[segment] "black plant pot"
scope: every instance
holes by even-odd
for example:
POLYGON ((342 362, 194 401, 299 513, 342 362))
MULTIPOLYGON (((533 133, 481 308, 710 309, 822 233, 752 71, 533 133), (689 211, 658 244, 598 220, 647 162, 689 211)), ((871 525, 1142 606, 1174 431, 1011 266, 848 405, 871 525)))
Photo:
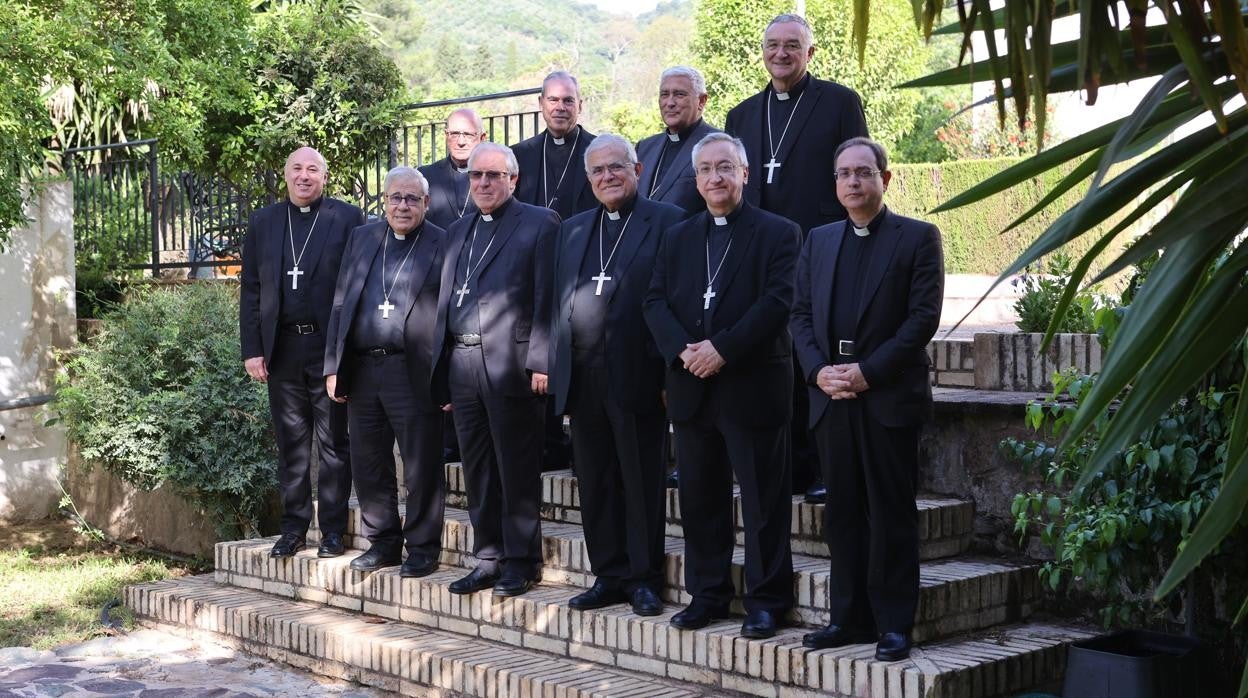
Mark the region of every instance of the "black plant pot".
POLYGON ((1200 641, 1192 637, 1139 630, 1126 630, 1100 636, 1070 645, 1063 692, 1066 698, 1168 698, 1174 696, 1205 696, 1202 687, 1204 680, 1203 652, 1200 641))

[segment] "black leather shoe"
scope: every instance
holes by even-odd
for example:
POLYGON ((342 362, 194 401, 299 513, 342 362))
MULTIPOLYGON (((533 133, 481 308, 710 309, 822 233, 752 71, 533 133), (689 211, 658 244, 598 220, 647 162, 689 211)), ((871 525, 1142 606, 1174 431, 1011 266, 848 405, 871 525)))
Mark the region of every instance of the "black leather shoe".
POLYGON ((345 547, 342 534, 338 533, 326 533, 322 535, 317 554, 318 558, 330 558, 343 555, 345 551, 345 547))
POLYGON ((401 555, 399 550, 376 545, 372 545, 366 552, 353 559, 350 564, 351 569, 359 571, 374 571, 386 567, 399 565, 401 561, 401 555))
POLYGON ((907 633, 901 633, 889 632, 882 635, 878 641, 875 657, 878 661, 890 662, 902 660, 908 658, 912 645, 911 636, 907 633))
POLYGON ((597 579, 590 589, 569 599, 569 607, 580 610, 598 609, 611 605, 625 602, 627 598, 623 591, 617 588, 611 587, 601 579, 597 579))
POLYGON ((742 625, 741 636, 752 639, 761 639, 773 637, 776 633, 777 623, 776 617, 770 611, 762 610, 755 610, 748 613, 742 625))
POLYGON ((827 497, 827 488, 821 479, 816 479, 805 492, 804 498, 806 503, 815 504, 825 504, 827 497))
POLYGON ((275 558, 281 558, 290 557, 299 551, 306 548, 306 541, 304 537, 291 533, 285 533, 280 536, 271 549, 270 553, 270 557, 275 558))
POLYGON ((648 587, 640 586, 633 590, 631 597, 631 603, 633 612, 637 615, 642 616, 654 616, 663 613, 663 602, 655 592, 648 587))
POLYGON ((478 568, 447 586, 450 593, 459 594, 469 594, 493 587, 499 579, 499 575, 487 573, 478 568))
POLYGON ((667 476, 665 482, 665 487, 668 489, 678 489, 679 481, 678 469, 673 469, 667 476))
POLYGON ((803 646, 812 649, 824 649, 840 647, 853 644, 860 644, 870 642, 875 639, 869 632, 849 628, 835 624, 830 624, 822 629, 808 633, 803 636, 803 646))
POLYGON ((683 629, 698 629, 706 627, 714 620, 727 618, 729 614, 727 606, 719 606, 706 602, 693 601, 687 608, 671 617, 671 625, 683 629))
POLYGON ((535 580, 513 573, 504 573, 494 585, 493 595, 497 597, 512 597, 522 595, 532 588, 535 580))
POLYGON ((417 578, 426 576, 436 571, 439 567, 439 563, 438 559, 420 554, 409 554, 407 558, 403 563, 400 569, 400 576, 404 578, 417 578))

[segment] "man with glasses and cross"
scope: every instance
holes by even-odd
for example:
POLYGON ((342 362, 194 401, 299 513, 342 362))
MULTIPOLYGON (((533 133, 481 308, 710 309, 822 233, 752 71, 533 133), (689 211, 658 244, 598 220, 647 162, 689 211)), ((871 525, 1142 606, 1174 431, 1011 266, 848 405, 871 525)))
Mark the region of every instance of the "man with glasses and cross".
POLYGON ((643 311, 666 367, 667 411, 674 425, 681 513, 685 540, 685 586, 693 601, 670 621, 678 628, 697 629, 726 616, 735 592, 731 572, 734 548, 733 474, 740 486, 745 548, 743 603, 747 613, 740 633, 747 638, 771 638, 793 603, 792 559, 790 550, 791 476, 786 456, 793 391, 790 335, 787 327, 793 292, 793 273, 802 234, 795 223, 745 202, 742 191, 752 174, 741 141, 723 132, 705 136, 693 149, 694 169, 707 210, 671 227, 661 243, 643 311))
POLYGON ((474 110, 465 108, 456 110, 448 116, 444 126, 446 157, 432 164, 418 168, 429 184, 429 205, 426 219, 444 229, 464 215, 475 213, 476 209, 469 194, 469 183, 467 177, 467 159, 473 148, 485 139, 486 135, 483 122, 474 110))
POLYGON ((811 406, 809 417, 829 493, 824 513, 824 531, 830 554, 829 625, 804 637, 804 646, 818 649, 877 641, 876 658, 885 662, 907 658, 919 595, 919 550, 916 493, 920 425, 931 416, 932 402, 926 347, 938 327, 942 304, 944 275, 940 233, 934 225, 891 213, 882 202, 891 178, 884 148, 867 138, 853 138, 839 146, 835 161, 836 195, 848 212, 848 219, 811 230, 798 262, 791 328, 811 406))
MULTIPOLYGON (((817 226, 844 219, 846 210, 828 192, 835 190, 830 166, 837 146, 850 138, 869 135, 860 95, 845 86, 813 77, 806 69, 816 50, 811 26, 800 15, 784 14, 774 17, 765 30, 762 43, 763 61, 771 79, 765 88, 728 111, 724 130, 742 139, 756 174, 746 186, 745 198, 753 204, 798 223, 804 235, 817 226)), ((805 396, 800 390, 795 396, 795 418, 791 435, 794 478, 798 491, 806 491, 808 502, 823 502, 825 487, 817 481, 818 465, 805 425, 808 407, 805 396)))
POLYGON ((600 134, 586 150, 584 168, 599 206, 563 221, 556 244, 555 289, 550 386, 557 415, 569 414, 587 551, 596 581, 591 589, 569 600, 571 608, 592 609, 629 601, 635 613, 648 616, 662 613, 661 591, 664 577, 665 469, 664 439, 667 423, 662 400, 663 364, 642 315, 642 302, 647 291, 659 242, 667 229, 685 217, 683 209, 638 196, 638 177, 643 169, 631 144, 616 134, 600 134))
POLYGON ((323 370, 327 326, 342 254, 350 232, 365 221, 360 208, 322 195, 328 175, 325 159, 314 148, 302 147, 290 154, 283 169, 288 198, 253 213, 243 245, 240 296, 240 341, 245 370, 253 380, 267 383, 278 456, 278 477, 283 511, 279 536, 270 553, 272 557, 289 557, 304 548, 313 512, 311 481, 311 451, 314 438, 318 447, 317 514, 321 539, 318 555, 325 558, 343 554, 351 481, 346 408, 330 400, 324 389, 323 370))
POLYGON ((421 577, 436 571, 441 550, 445 491, 442 455, 442 404, 432 396, 430 377, 434 360, 443 347, 434 334, 445 232, 427 219, 428 182, 416 169, 398 166, 388 173, 383 186, 384 219, 358 228, 347 242, 330 317, 324 361, 325 389, 334 401, 346 404, 351 435, 351 464, 364 534, 371 547, 351 562, 351 569, 369 571, 399 564, 404 547, 408 553, 400 571, 402 577, 421 577), (406 494, 403 524, 398 513, 395 450, 396 439, 402 459, 406 494))
POLYGON ((523 595, 541 576, 542 555, 539 510, 541 495, 541 453, 547 385, 554 238, 558 232, 559 218, 553 211, 514 200, 519 170, 513 152, 508 147, 486 141, 476 146, 468 160, 471 194, 479 212, 451 224, 442 268, 435 334, 443 348, 433 374, 435 388, 449 388, 449 404, 453 409, 461 450, 477 568, 449 586, 450 593, 467 594, 493 587, 495 596, 523 595))

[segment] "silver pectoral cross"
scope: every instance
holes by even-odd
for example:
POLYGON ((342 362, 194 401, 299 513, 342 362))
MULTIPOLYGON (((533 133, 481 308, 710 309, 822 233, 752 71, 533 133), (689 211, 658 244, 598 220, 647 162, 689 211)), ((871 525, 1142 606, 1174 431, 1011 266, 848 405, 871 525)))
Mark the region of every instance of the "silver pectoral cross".
POLYGON ((378 309, 382 311, 382 315, 383 319, 388 319, 391 310, 395 309, 395 305, 391 303, 386 299, 383 303, 378 305, 378 309))
POLYGON ((765 163, 764 166, 768 171, 767 178, 767 183, 772 185, 775 172, 775 170, 781 167, 781 163, 777 161, 773 155, 769 162, 765 163))
POLYGON ((717 296, 717 293, 713 291, 709 283, 703 296, 704 302, 703 310, 709 310, 711 301, 711 299, 717 296))
POLYGON ((469 287, 466 281, 461 288, 454 292, 458 295, 458 299, 456 303, 456 308, 461 307, 465 296, 469 293, 469 287))
POLYGON ((601 296, 604 282, 612 280, 612 276, 605 275, 605 271, 600 271, 600 274, 590 278, 597 282, 595 294, 597 296, 601 296))
POLYGON ((306 273, 299 269, 297 263, 292 269, 286 272, 287 275, 292 277, 292 290, 297 290, 298 286, 298 277, 306 273))

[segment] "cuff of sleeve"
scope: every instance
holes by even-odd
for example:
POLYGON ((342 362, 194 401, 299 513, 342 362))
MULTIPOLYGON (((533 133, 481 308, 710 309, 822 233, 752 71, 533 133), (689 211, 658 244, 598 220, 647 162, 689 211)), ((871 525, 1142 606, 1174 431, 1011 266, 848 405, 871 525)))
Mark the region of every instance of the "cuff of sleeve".
POLYGON ((869 387, 876 385, 878 376, 874 367, 860 361, 859 365, 859 369, 863 376, 869 387))
POLYGON ((826 363, 818 365, 813 371, 810 372, 807 380, 808 384, 812 386, 817 386, 817 379, 818 375, 823 368, 824 368, 830 365, 826 363))

